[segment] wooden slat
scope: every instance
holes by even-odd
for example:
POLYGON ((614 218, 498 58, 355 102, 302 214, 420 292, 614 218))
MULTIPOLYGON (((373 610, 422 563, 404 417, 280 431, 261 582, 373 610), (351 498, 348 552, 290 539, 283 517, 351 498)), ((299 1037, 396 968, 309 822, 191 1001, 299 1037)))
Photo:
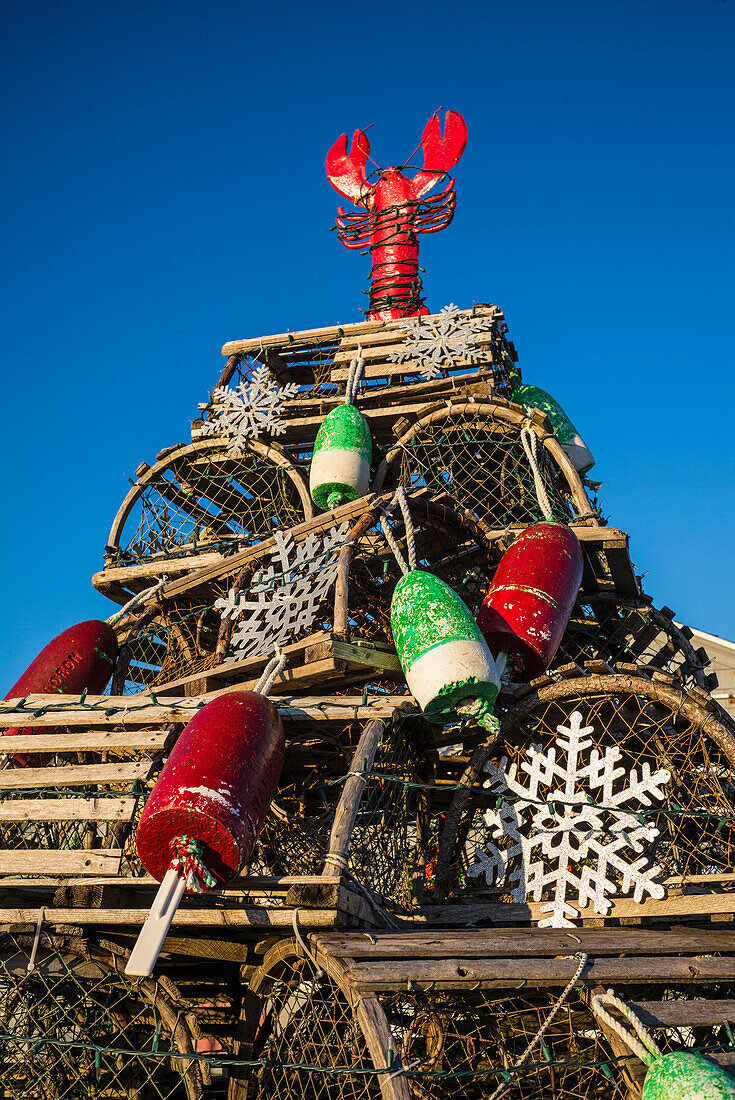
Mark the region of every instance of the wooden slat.
POLYGON ((138 800, 133 796, 116 798, 112 797, 100 798, 36 799, 0 800, 0 821, 38 821, 42 822, 65 821, 107 821, 128 822, 132 820, 138 800))
POLYGON ((151 768, 151 761, 146 760, 121 764, 87 765, 77 765, 58 767, 5 769, 0 771, 0 790, 29 789, 51 787, 63 787, 112 783, 122 783, 146 778, 151 768))
POLYGON ((440 959, 453 955, 476 958, 527 958, 553 956, 581 950, 596 956, 624 954, 633 955, 722 952, 735 952, 735 930, 683 929, 672 931, 629 929, 575 929, 570 931, 553 929, 501 929, 387 934, 375 933, 370 940, 360 934, 338 933, 313 937, 314 945, 331 957, 349 957, 357 959, 440 959))
MULTIPOLYGON (((735 913, 735 893, 717 893, 713 892, 671 896, 659 900, 649 898, 639 903, 631 899, 622 899, 613 901, 607 917, 611 919, 643 917, 657 919, 691 917, 703 917, 719 914, 735 913)), ((474 901, 461 904, 427 906, 414 913, 412 921, 423 920, 428 924, 461 926, 480 920, 490 920, 500 924, 524 923, 541 919, 545 916, 542 902, 516 903, 500 903, 493 901, 474 901)), ((579 910, 579 920, 592 919, 598 922, 601 918, 590 906, 579 910)))
POLYGON ((360 322, 312 329, 227 342, 222 348, 222 356, 227 357, 233 354, 256 354, 261 348, 274 347, 282 347, 286 350, 294 344, 306 344, 307 342, 336 343, 344 336, 361 336, 387 329, 389 327, 387 322, 374 321, 376 322, 360 322))
POLYGON ((16 849, 10 850, 0 849, 0 874, 36 874, 40 873, 51 874, 57 873, 89 876, 112 875, 118 871, 122 849, 86 850, 26 850, 16 849))
MULTIPOLYGON (((178 723, 185 724, 210 700, 234 690, 242 690, 239 685, 213 691, 197 698, 175 697, 153 704, 148 695, 87 697, 87 706, 79 707, 78 696, 45 695, 28 696, 23 710, 13 709, 19 700, 8 700, 8 712, 0 714, 0 728, 96 726, 147 726, 178 723), (54 708, 43 714, 35 715, 34 711, 47 706, 54 708)), ((411 696, 368 696, 364 703, 362 696, 336 696, 323 695, 282 697, 274 700, 284 721, 313 719, 331 721, 345 721, 389 716, 395 708, 412 704, 411 696)), ((38 746, 37 735, 30 735, 32 748, 38 746)), ((19 743, 19 736, 13 739, 14 745, 19 743)))
MULTIPOLYGON (((188 908, 183 904, 173 918, 173 926, 232 928, 293 928, 294 909, 247 906, 230 909, 218 908, 188 908)), ((95 925, 104 926, 127 925, 143 925, 149 913, 149 908, 59 908, 45 907, 45 920, 48 925, 95 925)), ((345 918, 336 909, 318 910, 298 909, 298 923, 301 928, 326 928, 338 926, 345 918)), ((0 924, 36 924, 40 912, 38 907, 26 908, 0 908, 0 924)))
POLYGON ((156 731, 143 730, 135 731, 78 731, 71 733, 45 734, 7 734, 0 736, 0 754, 10 754, 26 752, 51 752, 59 754, 81 751, 115 751, 154 750, 164 745, 167 735, 166 730, 156 731))
POLYGON ((662 1001, 633 1001, 627 1002, 647 1027, 669 1027, 722 1024, 724 1020, 735 1021, 735 1000, 724 1000, 695 998, 690 1000, 681 999, 662 1001))
MULTIPOLYGON (((456 988, 480 982, 484 988, 504 989, 516 987, 522 982, 525 988, 565 985, 576 970, 577 962, 574 958, 538 959, 462 958, 392 960, 383 962, 348 962, 345 970, 351 984, 360 991, 384 991, 404 988, 408 982, 436 984, 435 988, 456 988)), ((698 983, 713 981, 732 981, 735 977, 735 958, 727 957, 656 956, 658 957, 590 958, 580 978, 583 983, 645 982, 698 983)))

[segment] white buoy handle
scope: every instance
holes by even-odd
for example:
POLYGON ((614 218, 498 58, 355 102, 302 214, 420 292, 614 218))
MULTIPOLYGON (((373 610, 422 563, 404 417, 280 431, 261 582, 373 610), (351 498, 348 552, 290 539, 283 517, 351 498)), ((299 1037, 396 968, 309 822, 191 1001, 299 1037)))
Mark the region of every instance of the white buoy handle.
POLYGON ((186 889, 186 879, 178 868, 169 868, 160 885, 149 913, 139 935, 126 967, 125 974, 130 977, 148 977, 152 972, 178 907, 186 889))

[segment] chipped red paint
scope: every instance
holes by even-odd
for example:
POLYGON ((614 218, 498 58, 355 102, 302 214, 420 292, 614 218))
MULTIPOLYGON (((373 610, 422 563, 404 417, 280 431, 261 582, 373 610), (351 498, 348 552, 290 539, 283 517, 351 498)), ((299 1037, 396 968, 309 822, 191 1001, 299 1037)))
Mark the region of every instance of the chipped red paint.
MULTIPOLYGON (((85 689, 91 694, 99 694, 111 677, 118 652, 117 638, 111 626, 103 621, 88 620, 68 628, 48 643, 6 695, 6 699, 18 698, 33 694, 81 694, 85 689)), ((49 760, 48 755, 29 756, 17 755, 11 758, 18 766, 41 766, 49 760)), ((58 728, 44 727, 6 728, 5 733, 11 735, 60 732, 58 728)))
POLYGON ((478 616, 478 623, 494 656, 503 651, 509 655, 509 679, 519 682, 529 681, 547 670, 558 648, 567 625, 581 584, 583 564, 581 547, 575 533, 563 523, 541 522, 528 527, 512 544, 501 559, 478 616))
POLYGON ((456 203, 453 178, 441 193, 421 205, 420 200, 456 165, 463 154, 467 139, 466 125, 460 113, 447 111, 443 139, 438 114, 433 115, 426 126, 422 138, 424 167, 411 178, 404 176, 402 170, 392 166, 382 170, 375 184, 367 182, 365 170, 371 144, 361 129, 354 132, 350 153, 347 153, 347 134, 342 134, 329 151, 325 165, 328 179, 336 191, 367 211, 366 215, 346 214, 340 206, 337 222, 340 240, 349 248, 363 248, 367 245, 372 255, 372 268, 369 318, 383 320, 429 313, 420 300, 418 233, 436 232, 450 224, 456 203))
POLYGON ((222 884, 238 873, 250 857, 278 783, 283 762, 285 739, 283 727, 277 708, 265 697, 250 691, 237 691, 212 700, 191 720, 180 735, 146 803, 136 834, 137 851, 145 868, 160 882, 171 863, 171 840, 180 835, 190 836, 203 845, 203 862, 222 884))

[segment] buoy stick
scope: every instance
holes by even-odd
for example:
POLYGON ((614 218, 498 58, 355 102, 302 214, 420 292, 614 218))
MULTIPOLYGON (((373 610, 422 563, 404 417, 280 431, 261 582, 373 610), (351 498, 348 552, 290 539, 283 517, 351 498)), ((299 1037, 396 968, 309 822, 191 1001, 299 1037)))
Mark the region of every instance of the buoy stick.
POLYGON ((170 867, 162 880, 148 915, 128 961, 125 972, 128 977, 147 977, 151 974, 186 888, 186 877, 181 863, 177 860, 177 866, 170 867))

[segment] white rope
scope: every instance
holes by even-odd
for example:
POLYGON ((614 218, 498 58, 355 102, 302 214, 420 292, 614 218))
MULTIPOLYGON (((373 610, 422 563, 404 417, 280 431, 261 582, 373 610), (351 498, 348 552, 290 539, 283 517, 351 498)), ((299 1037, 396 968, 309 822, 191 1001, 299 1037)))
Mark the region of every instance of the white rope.
POLYGON ((351 360, 345 392, 345 404, 353 404, 365 365, 365 361, 362 357, 362 350, 360 344, 358 343, 356 356, 351 360))
POLYGON ((135 596, 120 609, 105 621, 110 625, 114 625, 157 591, 161 590, 168 583, 169 579, 165 574, 161 579, 151 586, 135 596))
POLYGON ((380 518, 380 524, 387 542, 403 574, 417 568, 417 560, 415 544, 415 533, 404 486, 400 486, 396 491, 392 499, 380 518), (390 516, 397 503, 400 508, 404 522, 408 559, 408 565, 404 558, 390 528, 386 517, 390 516))
POLYGON ((276 678, 285 666, 286 662, 286 656, 277 647, 275 656, 270 659, 263 670, 260 678, 255 686, 252 690, 256 693, 267 696, 274 683, 276 678))
POLYGON ((614 994, 613 990, 608 989, 606 993, 594 995, 591 1001, 591 1006, 594 1014, 604 1021, 613 1032, 619 1036, 630 1049, 647 1067, 656 1059, 662 1056, 662 1052, 648 1031, 630 1007, 614 994), (612 1016, 602 1005, 604 1001, 615 1007, 623 1014, 630 1025, 640 1036, 642 1043, 619 1021, 612 1016))
POLYGON ((540 473, 536 455, 538 439, 529 422, 525 422, 521 430, 521 439, 525 453, 532 471, 533 475, 537 499, 542 513, 546 520, 553 520, 553 514, 550 502, 540 473))
MULTIPOLYGON (((587 962, 588 954, 580 952, 568 957, 579 959, 579 964, 575 973, 569 981, 556 1003, 535 1036, 527 1046, 513 1068, 519 1067, 525 1062, 532 1052, 541 1042, 545 1033, 564 1004, 580 976, 587 962)), ((497 1100, 513 1082, 509 1081, 503 1081, 487 1100, 497 1100)))
POLYGON ((39 911, 39 915, 37 921, 34 940, 30 957, 27 965, 26 974, 32 973, 35 969, 35 961, 40 939, 42 925, 45 913, 45 907, 42 906, 39 911))
POLYGON ((292 921, 292 925, 297 939, 305 954, 312 962, 316 971, 315 976, 318 979, 322 977, 324 973, 323 969, 319 965, 316 959, 307 943, 304 939, 298 925, 298 915, 299 909, 295 908, 293 912, 292 921))

